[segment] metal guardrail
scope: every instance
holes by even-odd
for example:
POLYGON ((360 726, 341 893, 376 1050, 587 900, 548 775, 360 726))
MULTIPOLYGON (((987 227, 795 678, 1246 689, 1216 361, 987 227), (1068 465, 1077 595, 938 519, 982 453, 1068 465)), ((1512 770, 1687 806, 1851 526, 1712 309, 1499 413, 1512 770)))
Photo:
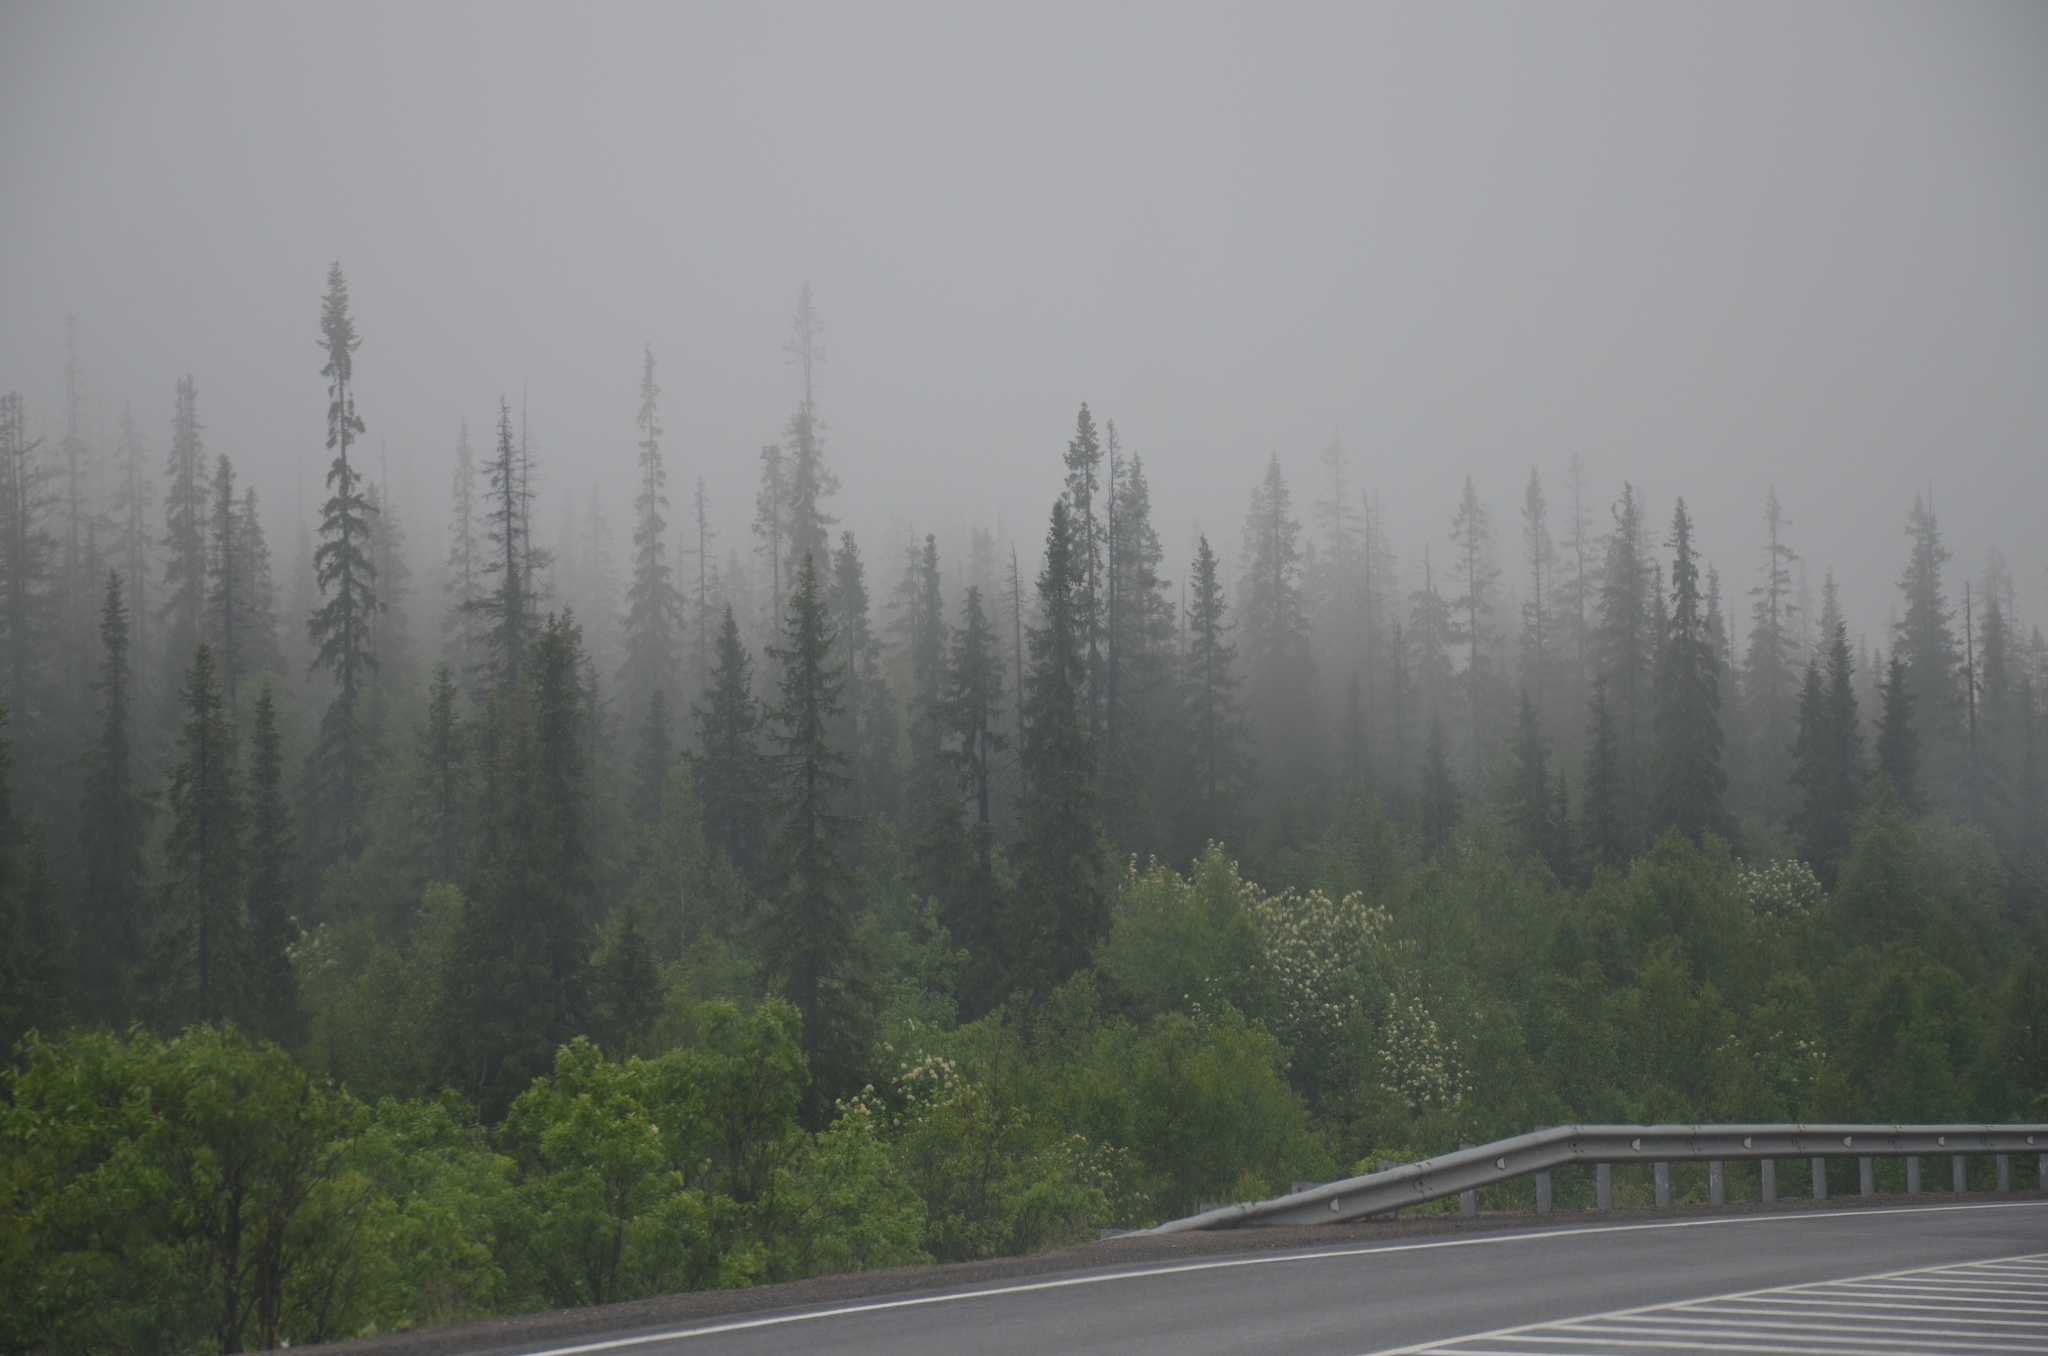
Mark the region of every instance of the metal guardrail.
POLYGON ((1873 1159, 1884 1157, 1908 1158, 1908 1190, 1919 1189, 1919 1157, 1952 1157, 1952 1181, 1961 1184, 1964 1158, 1996 1154, 2000 1190, 2010 1190, 2010 1155, 2039 1152, 2042 1181, 2048 1181, 2048 1125, 1778 1125, 1569 1126, 1555 1127, 1344 1180, 1305 1187, 1278 1199, 1213 1207, 1139 1232, 1160 1234, 1255 1225, 1298 1225, 1355 1220, 1461 1195, 1471 1211, 1477 1189, 1536 1175, 1538 1211, 1549 1211, 1549 1173, 1560 1166, 1593 1165, 1598 1169, 1600 1206, 1612 1207, 1611 1164, 1656 1164, 1658 1205, 1669 1205, 1668 1164, 1677 1161, 1708 1161, 1715 1202, 1723 1196, 1721 1165, 1725 1161, 1763 1161, 1765 1198, 1773 1198, 1776 1160, 1812 1158, 1817 1196, 1826 1193, 1825 1161, 1830 1158, 1859 1157, 1863 1194, 1872 1194, 1873 1159))

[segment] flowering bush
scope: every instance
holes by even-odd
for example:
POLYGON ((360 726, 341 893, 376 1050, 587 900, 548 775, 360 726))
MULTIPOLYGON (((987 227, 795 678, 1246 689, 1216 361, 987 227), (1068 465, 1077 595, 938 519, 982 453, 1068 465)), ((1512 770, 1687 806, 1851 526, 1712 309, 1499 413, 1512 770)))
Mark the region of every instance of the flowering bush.
POLYGON ((1357 1076, 1372 1035, 1372 1015, 1381 1009, 1385 994, 1387 911, 1354 892, 1334 900, 1321 891, 1266 896, 1246 884, 1245 904, 1261 935, 1275 990, 1274 1027, 1283 1045, 1290 1051, 1289 1074, 1296 1087, 1312 1096, 1330 1093, 1357 1076))
POLYGON ((1810 868, 1803 862, 1788 859, 1772 862, 1758 869, 1739 868, 1736 874, 1738 887, 1752 909, 1760 915, 1789 919, 1802 917, 1823 901, 1823 887, 1810 868))

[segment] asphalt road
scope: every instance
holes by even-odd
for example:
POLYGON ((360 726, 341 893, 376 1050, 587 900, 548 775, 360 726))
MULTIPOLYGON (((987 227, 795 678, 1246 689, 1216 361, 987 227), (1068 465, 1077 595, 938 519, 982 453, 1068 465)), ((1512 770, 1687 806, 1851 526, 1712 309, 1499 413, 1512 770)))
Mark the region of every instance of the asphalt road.
MULTIPOLYGON (((532 1356, 751 1356, 799 1352, 918 1356, 929 1354, 1089 1352, 1317 1356, 1357 1356, 1730 1294, 2048 1253, 2048 1200, 1644 1222, 1250 1255, 1050 1276, 1014 1283, 744 1316, 524 1349, 532 1356)), ((1942 1332, 1925 1328, 1873 1345, 1824 1337, 1767 1350, 1881 1351, 1891 1356, 1949 1348, 1942 1332)), ((1547 1329, 1509 1347, 1614 1352, 1613 1340, 1547 1329)), ((2048 1353, 2039 1328, 1965 1350, 2048 1353)), ((2048 1281, 2021 1294, 2019 1312, 2048 1311, 2048 1281)), ((1705 1340, 1664 1338, 1651 1344, 1662 1350, 1714 1350, 1705 1340)), ((1506 1349, 1492 1341, 1464 1350, 1506 1349)))

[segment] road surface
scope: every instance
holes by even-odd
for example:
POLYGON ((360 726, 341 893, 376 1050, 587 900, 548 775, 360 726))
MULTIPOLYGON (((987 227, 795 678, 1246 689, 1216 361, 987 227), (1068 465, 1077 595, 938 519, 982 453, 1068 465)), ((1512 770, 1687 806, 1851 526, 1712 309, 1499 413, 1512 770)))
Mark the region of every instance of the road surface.
POLYGON ((1289 1356, 1348 1356, 1424 1349, 1447 1354, 1597 1352, 1609 1356, 1686 1351, 1911 1355, 1918 1352, 2048 1353, 2048 1200, 1668 1220, 1327 1248, 1080 1272, 1013 1283, 743 1316, 522 1348, 530 1356, 764 1356, 813 1351, 863 1356, 1100 1352, 1192 1356, 1285 1353, 1289 1356))

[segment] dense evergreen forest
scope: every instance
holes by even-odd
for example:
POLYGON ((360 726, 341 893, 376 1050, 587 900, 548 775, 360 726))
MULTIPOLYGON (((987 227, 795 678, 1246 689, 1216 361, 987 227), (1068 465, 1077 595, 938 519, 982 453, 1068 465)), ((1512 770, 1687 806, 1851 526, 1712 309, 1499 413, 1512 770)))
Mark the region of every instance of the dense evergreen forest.
POLYGON ((356 361, 375 362, 336 266, 319 310, 330 466, 313 520, 285 525, 206 443, 203 387, 139 394, 107 446, 89 440, 75 367, 68 409, 0 399, 0 696, 7 712, 0 864, 0 1344, 14 1351, 232 1352, 486 1315, 900 1263, 1011 1254, 1564 1121, 2048 1120, 2048 645, 1988 542, 1954 568, 1930 497, 1899 505, 1901 571, 1893 621, 1854 626, 1765 485, 1746 560, 1701 560, 1688 511, 1564 468, 1515 488, 1509 513, 1469 480, 1455 505, 1401 505, 1403 544, 1334 438, 1301 486, 1273 459, 1251 492, 1240 540, 1201 540, 1182 578, 1169 578, 1143 460, 1081 405, 1041 539, 1009 542, 980 527, 878 543, 843 529, 817 388, 821 323, 806 286, 790 328, 795 403, 742 514, 671 473, 655 353, 607 445, 635 467, 630 543, 616 542, 597 496, 552 535, 535 525, 543 468, 512 400, 460 430, 446 508, 400 502, 365 449, 378 412, 355 404, 356 361))

